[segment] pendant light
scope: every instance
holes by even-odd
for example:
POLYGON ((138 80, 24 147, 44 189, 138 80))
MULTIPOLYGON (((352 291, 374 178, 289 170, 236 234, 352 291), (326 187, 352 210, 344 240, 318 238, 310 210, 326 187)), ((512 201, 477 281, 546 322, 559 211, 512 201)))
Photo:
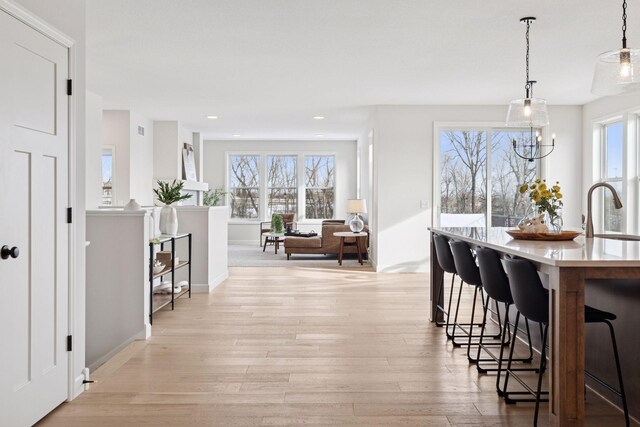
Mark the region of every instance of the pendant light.
POLYGON ((605 96, 612 95, 619 95, 640 89, 640 49, 628 49, 626 36, 627 4, 626 0, 623 0, 622 29, 622 49, 610 51, 600 54, 596 64, 591 93, 605 96))
POLYGON ((526 17, 519 20, 526 25, 526 67, 525 90, 525 97, 523 98, 512 100, 509 105, 506 122, 507 126, 518 127, 529 127, 529 128, 545 126, 549 124, 547 109, 546 100, 533 97, 533 85, 538 82, 529 78, 529 56, 530 44, 529 40, 530 26, 536 19, 535 17, 526 17))

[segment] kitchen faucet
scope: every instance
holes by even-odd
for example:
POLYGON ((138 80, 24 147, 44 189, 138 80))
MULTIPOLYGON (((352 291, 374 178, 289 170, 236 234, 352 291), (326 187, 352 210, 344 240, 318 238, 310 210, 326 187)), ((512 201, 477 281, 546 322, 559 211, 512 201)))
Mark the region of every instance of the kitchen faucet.
POLYGON ((592 213, 592 194, 594 190, 599 187, 605 187, 609 189, 612 193, 613 197, 614 205, 616 209, 621 209, 623 206, 618 194, 613 186, 607 183, 603 182, 598 182, 590 187, 587 197, 588 199, 587 214, 585 236, 587 238, 593 238, 594 236, 593 224, 592 213))

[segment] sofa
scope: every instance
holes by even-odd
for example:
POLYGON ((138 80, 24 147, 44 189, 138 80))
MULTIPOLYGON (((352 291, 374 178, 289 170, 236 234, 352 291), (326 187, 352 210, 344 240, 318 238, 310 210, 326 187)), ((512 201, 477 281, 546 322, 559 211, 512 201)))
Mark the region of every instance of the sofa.
MULTIPOLYGON (((325 220, 322 224, 321 235, 312 237, 286 237, 284 241, 284 247, 288 260, 292 254, 338 254, 340 246, 340 238, 333 235, 334 232, 351 231, 348 225, 342 220, 325 220)), ((355 244, 355 238, 345 238, 345 242, 344 253, 357 253, 357 248, 355 244)), ((363 249, 363 255, 366 256, 369 243, 368 237, 363 249)), ((363 231, 368 232, 368 228, 366 225, 363 231)))

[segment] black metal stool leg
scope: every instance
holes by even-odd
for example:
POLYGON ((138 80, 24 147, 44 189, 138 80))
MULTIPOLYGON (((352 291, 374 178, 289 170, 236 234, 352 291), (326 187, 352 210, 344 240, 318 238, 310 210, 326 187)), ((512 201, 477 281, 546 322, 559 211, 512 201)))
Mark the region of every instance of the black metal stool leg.
POLYGON ((541 348, 542 346, 540 365, 540 371, 538 376, 538 380, 536 392, 536 401, 534 419, 534 427, 537 427, 537 423, 538 419, 541 394, 541 390, 542 378, 543 377, 546 365, 546 345, 548 329, 548 324, 544 324, 544 331, 542 335, 541 348))
POLYGON ((453 273, 451 283, 450 296, 448 304, 447 313, 447 318, 445 330, 448 339, 452 339, 454 335, 449 333, 450 321, 451 307, 455 285, 455 279, 456 275, 454 274, 453 273))
POLYGON ((621 368, 615 335, 613 325, 609 321, 605 321, 609 328, 612 342, 617 372, 619 383, 620 391, 619 393, 621 397, 622 401, 625 419, 626 425, 627 427, 630 426, 630 422, 628 409, 626 396, 623 384, 623 379, 622 375, 621 368))

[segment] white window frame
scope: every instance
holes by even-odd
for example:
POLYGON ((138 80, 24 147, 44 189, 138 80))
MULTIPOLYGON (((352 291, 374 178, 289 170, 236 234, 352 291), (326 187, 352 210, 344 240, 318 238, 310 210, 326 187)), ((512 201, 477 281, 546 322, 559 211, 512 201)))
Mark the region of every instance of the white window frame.
POLYGON ((232 208, 228 210, 229 219, 232 221, 236 221, 239 223, 249 223, 253 222, 257 223, 261 221, 265 213, 266 204, 264 203, 263 190, 266 181, 264 175, 265 170, 263 162, 263 157, 259 152, 253 151, 248 151, 244 152, 235 152, 226 154, 225 180, 226 204, 227 206, 231 207, 230 180, 230 156, 247 156, 258 157, 258 171, 259 175, 258 186, 259 203, 258 208, 258 218, 244 218, 232 217, 232 208))
MULTIPOLYGON (((304 153, 303 157, 303 161, 301 169, 303 177, 305 180, 306 160, 307 157, 333 157, 334 176, 333 189, 333 200, 333 214, 332 218, 312 218, 308 221, 320 221, 328 219, 335 219, 336 209, 337 185, 337 174, 336 176, 337 157, 333 154, 304 153)), ((306 220, 306 188, 316 189, 326 188, 328 187, 307 187, 305 182, 302 182, 302 193, 304 206, 304 214, 306 220)))
MULTIPOLYGON (((435 121, 433 131, 433 146, 432 167, 433 171, 432 180, 432 223, 435 228, 440 226, 441 203, 440 194, 441 179, 440 162, 440 145, 441 147, 440 135, 442 131, 457 131, 464 130, 482 132, 486 132, 487 145, 491 139, 492 133, 497 131, 518 130, 523 128, 510 128, 506 126, 504 122, 441 122, 435 121)), ((485 220, 485 228, 491 228, 492 206, 492 197, 490 197, 492 185, 491 162, 491 150, 488 149, 486 159, 486 170, 487 174, 486 183, 486 192, 487 196, 485 220)), ((548 158, 536 160, 536 176, 544 176, 548 168, 548 158)), ((540 133, 545 141, 548 140, 549 127, 541 127, 540 133)))
POLYGON ((231 210, 229 209, 228 224, 257 224, 272 219, 267 215, 268 207, 267 195, 268 193, 268 184, 266 175, 267 161, 267 156, 297 156, 296 165, 297 191, 298 199, 296 216, 298 224, 316 224, 325 219, 333 219, 333 218, 313 219, 307 219, 305 215, 306 211, 305 188, 304 177, 305 179, 304 156, 334 156, 334 218, 336 214, 336 205, 340 184, 339 157, 337 151, 307 150, 246 150, 244 151, 225 151, 225 182, 224 187, 227 194, 225 198, 227 205, 230 205, 229 183, 229 160, 230 156, 241 155, 250 155, 259 156, 259 167, 260 181, 259 191, 260 203, 259 207, 260 211, 257 219, 251 219, 235 218, 231 217, 231 210))
POLYGON ((112 184, 111 205, 106 205, 102 204, 102 192, 103 190, 101 185, 101 203, 100 206, 103 207, 112 208, 117 205, 116 200, 117 191, 116 176, 116 166, 117 162, 116 153, 116 145, 103 145, 101 148, 101 183, 102 185, 102 156, 104 156, 105 149, 111 151, 112 161, 112 184))

